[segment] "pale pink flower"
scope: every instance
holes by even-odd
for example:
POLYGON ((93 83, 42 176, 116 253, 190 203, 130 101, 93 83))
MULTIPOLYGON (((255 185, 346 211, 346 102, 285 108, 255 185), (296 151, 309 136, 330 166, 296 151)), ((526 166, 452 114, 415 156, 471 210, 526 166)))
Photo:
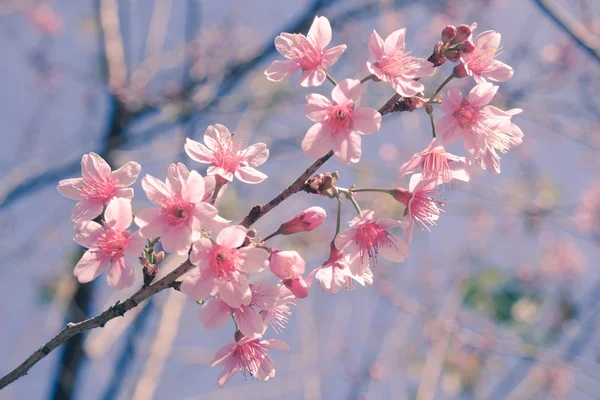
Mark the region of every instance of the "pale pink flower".
POLYGON ((576 279, 582 276, 586 268, 586 259, 577 244, 572 239, 556 237, 550 234, 546 234, 541 237, 543 251, 540 263, 542 274, 550 279, 554 279, 559 282, 563 282, 576 279))
POLYGON ((424 59, 409 56, 409 52, 405 52, 405 40, 406 28, 394 31, 384 41, 374 29, 373 33, 369 41, 369 49, 376 62, 367 62, 368 70, 380 80, 390 83, 397 93, 405 97, 413 97, 424 91, 424 85, 414 79, 432 75, 435 70, 433 64, 424 59))
POLYGON ((307 132, 302 142, 302 147, 305 153, 314 157, 321 157, 332 149, 342 163, 355 163, 359 161, 361 156, 361 135, 376 133, 381 127, 381 115, 377 110, 367 107, 356 107, 355 103, 360 95, 361 89, 360 80, 345 79, 336 85, 332 92, 333 103, 320 94, 309 94, 306 98, 308 103, 305 109, 306 116, 315 123, 307 132))
POLYGON ((433 199, 436 192, 436 188, 440 183, 440 179, 421 179, 421 174, 415 174, 411 176, 408 190, 401 188, 397 188, 394 194, 394 198, 406 206, 404 214, 405 218, 402 222, 403 234, 403 238, 409 245, 412 240, 412 233, 415 224, 430 231, 429 226, 435 226, 440 214, 440 206, 443 204, 433 199))
POLYGON ((290 305, 295 305, 296 296, 285 286, 279 286, 279 298, 275 306, 270 309, 261 311, 261 313, 266 332, 266 327, 270 324, 276 333, 281 333, 283 329, 288 322, 291 315, 291 310, 290 305))
POLYGON ((283 341, 274 339, 270 340, 261 340, 248 337, 243 337, 237 341, 232 341, 217 351, 213 360, 210 366, 225 366, 218 378, 217 383, 219 387, 223 387, 229 380, 232 376, 241 371, 245 375, 247 373, 256 378, 265 381, 275 377, 275 373, 274 362, 267 353, 267 349, 285 350, 289 350, 289 346, 283 341))
POLYGON ((132 234, 127 228, 131 225, 133 218, 130 200, 121 198, 115 198, 108 205, 104 214, 105 222, 101 225, 93 221, 80 221, 75 224, 75 229, 80 232, 73 236, 75 242, 88 249, 76 265, 73 273, 81 284, 92 281, 104 271, 108 269, 107 280, 110 286, 118 290, 131 286, 134 282, 134 267, 137 263, 135 258, 140 256, 146 242, 138 232, 132 234))
POLYGON ((335 293, 342 289, 353 289, 355 281, 363 286, 373 284, 373 276, 369 267, 365 263, 361 262, 359 253, 352 256, 337 249, 334 243, 332 243, 330 255, 329 259, 321 266, 312 271, 308 276, 307 281, 308 285, 312 286, 313 279, 317 279, 325 291, 335 293))
POLYGON ((42 3, 34 6, 29 10, 26 13, 32 24, 38 28, 43 34, 50 36, 56 36, 61 30, 63 25, 61 17, 56 12, 48 3, 42 3))
POLYGON ((185 150, 188 156, 192 159, 198 162, 211 165, 207 170, 207 175, 217 175, 228 181, 232 181, 234 176, 243 182, 251 184, 260 183, 268 177, 254 168, 263 164, 269 158, 269 151, 265 143, 260 143, 254 144, 246 148, 243 148, 233 142, 233 135, 224 125, 218 124, 213 125, 209 125, 205 132, 204 139, 204 145, 189 138, 186 139, 185 150))
POLYGON ((274 275, 283 280, 296 279, 304 273, 305 269, 305 262, 298 252, 294 251, 273 251, 271 254, 269 259, 270 263, 270 270, 274 275))
POLYGON ((600 179, 596 179, 580 196, 578 206, 575 213, 575 222, 578 228, 583 232, 587 234, 600 234, 600 179))
POLYGON ((315 206, 309 208, 298 214, 293 218, 280 226, 277 232, 284 235, 292 234, 314 230, 322 224, 326 217, 326 213, 324 209, 320 207, 315 206))
POLYGON ((343 231, 338 234, 335 239, 335 246, 345 252, 359 255, 363 268, 367 268, 369 260, 375 262, 379 254, 389 261, 398 262, 404 261, 408 255, 409 251, 408 246, 404 240, 388 232, 388 229, 400 226, 401 222, 387 218, 375 219, 375 212, 371 210, 362 210, 358 216, 352 219, 349 223, 350 228, 343 231))
POLYGON ((159 237, 164 251, 182 254, 187 253, 192 242, 200 238, 201 230, 205 229, 218 231, 227 225, 227 221, 218 216, 218 211, 214 206, 202 201, 205 195, 205 187, 203 177, 195 171, 189 171, 184 164, 170 164, 165 183, 150 175, 146 175, 142 180, 142 186, 149 200, 160 208, 145 208, 135 216, 135 222, 140 228, 140 233, 147 239, 159 237))
POLYGON ((474 51, 461 57, 461 63, 455 67, 454 74, 460 78, 467 75, 472 76, 477 83, 481 83, 485 82, 485 78, 495 81, 503 82, 511 78, 514 72, 513 68, 495 59, 500 51, 501 34, 491 30, 479 34, 476 39, 474 51))
POLYGON ((410 160, 401 166, 399 170, 399 176, 401 177, 405 175, 415 173, 420 167, 422 170, 422 179, 434 179, 441 178, 443 182, 447 183, 454 179, 469 182, 470 176, 467 168, 469 164, 466 159, 447 152, 437 138, 433 138, 428 144, 426 148, 420 152, 413 155, 410 160))
POLYGON ((247 229, 241 226, 237 225, 225 228, 218 234, 215 243, 206 238, 201 238, 194 243, 190 256, 190 261, 199 267, 186 276, 182 282, 181 290, 194 300, 202 299, 210 295, 216 296, 233 308, 250 305, 252 298, 252 292, 249 285, 247 274, 263 271, 268 265, 269 252, 261 248, 251 247, 240 248, 246 239, 247 229))
POLYGON ((519 114, 522 109, 513 109, 506 111, 488 105, 499 88, 488 82, 484 82, 475 86, 470 92, 468 98, 464 97, 458 89, 449 89, 447 99, 440 105, 446 115, 440 118, 436 123, 439 136, 447 143, 453 142, 462 136, 465 149, 473 155, 482 168, 492 173, 500 173, 500 158, 497 153, 498 151, 504 153, 522 143, 523 131, 511 121, 512 116, 519 114))
POLYGON ((105 160, 96 153, 91 152, 82 156, 81 162, 82 178, 72 178, 59 181, 57 189, 62 195, 70 199, 78 201, 72 212, 72 221, 77 222, 92 220, 101 214, 104 207, 114 198, 121 198, 132 199, 134 195, 134 190, 128 187, 134 183, 141 170, 141 166, 135 162, 128 162, 117 170, 112 172, 105 160))
POLYGON ((233 308, 218 298, 214 298, 207 301, 204 305, 200 313, 200 320, 202 324, 206 329, 211 330, 217 329, 223 326, 229 321, 232 315, 238 328, 242 334, 248 337, 259 337, 264 333, 266 326, 260 313, 263 310, 269 310, 276 307, 279 297, 279 289, 277 285, 268 283, 250 284, 251 296, 251 301, 249 305, 233 308))
POLYGON ((302 71, 301 80, 301 86, 305 87, 312 86, 319 86, 325 81, 328 68, 332 66, 346 49, 346 45, 339 45, 326 50, 325 48, 330 43, 332 35, 331 27, 327 18, 316 16, 307 35, 283 33, 275 39, 275 46, 278 52, 289 60, 275 60, 264 73, 270 81, 278 82, 300 70, 302 71))

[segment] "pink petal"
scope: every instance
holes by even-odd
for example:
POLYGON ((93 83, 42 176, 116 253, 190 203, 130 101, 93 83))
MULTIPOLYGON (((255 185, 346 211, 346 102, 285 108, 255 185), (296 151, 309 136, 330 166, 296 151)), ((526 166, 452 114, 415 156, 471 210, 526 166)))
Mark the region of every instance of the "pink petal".
POLYGON ((311 120, 315 122, 320 122, 324 120, 327 116, 332 105, 330 101, 326 97, 319 94, 312 93, 306 96, 307 105, 305 107, 305 113, 307 117, 311 120))
POLYGON ((249 286, 248 279, 245 274, 239 273, 229 280, 221 279, 217 279, 217 291, 219 298, 233 308, 238 308, 243 305, 249 305, 251 298, 251 291, 249 286))
POLYGON ((146 242, 139 232, 139 230, 130 236, 127 246, 124 251, 125 256, 132 257, 139 257, 142 251, 145 246, 146 242))
POLYGON ((78 244, 86 248, 97 247, 98 238, 102 236, 105 232, 101 225, 93 221, 82 221, 75 224, 75 229, 80 232, 73 236, 73 240, 78 244))
POLYGON ((176 253, 182 255, 187 253, 192 242, 192 228, 188 225, 182 225, 178 226, 169 226, 160 235, 162 247, 163 247, 164 251, 176 253))
POLYGON ((402 262, 408 257, 409 251, 408 245, 405 241, 398 237, 394 235, 387 236, 391 243, 387 243, 379 247, 379 253, 386 259, 393 262, 402 262))
POLYGON ((405 97, 411 97, 416 96, 424 90, 424 86, 419 82, 409 78, 397 77, 392 80, 392 85, 396 92, 401 95, 405 97))
POLYGON ((231 308, 221 300, 217 299, 210 299, 205 303, 200 312, 199 316, 202 326, 208 330, 215 330, 222 327, 229 321, 231 314, 231 308))
POLYGON ((269 151, 265 143, 257 143, 250 146, 244 150, 244 155, 243 160, 251 167, 256 167, 261 165, 265 163, 269 156, 269 151))
POLYGON ((389 77, 378 67, 374 64, 370 62, 366 62, 367 67, 368 71, 382 81, 386 82, 390 81, 389 77))
POLYGON ((242 245, 245 239, 247 233, 247 229, 239 225, 235 225, 223 229, 218 235, 216 239, 216 243, 226 249, 234 249, 242 245))
POLYGON ((319 86, 325 81, 326 77, 326 73, 324 69, 320 68, 314 68, 316 69, 303 70, 300 78, 300 82, 301 86, 306 87, 315 86, 319 86))
POLYGON ((202 238, 194 242, 191 253, 189 258, 191 263, 198 266, 207 265, 211 262, 210 257, 213 247, 213 244, 210 239, 202 238))
POLYGON ((237 361, 232 358, 225 364, 223 371, 219 375, 217 379, 217 383, 218 387, 222 388, 237 372, 241 371, 238 360, 237 361))
POLYGON ((412 156, 410 160, 401 166, 399 170, 399 177, 405 176, 405 175, 413 173, 420 167, 423 161, 423 157, 416 154, 412 156))
POLYGON ((146 208, 137 213, 134 219, 135 223, 140 227, 139 231, 142 236, 146 238, 151 239, 158 237, 162 234, 163 230, 169 225, 163 220, 161 210, 157 208, 146 208))
POLYGON ((316 16, 307 34, 307 38, 314 43, 321 49, 324 49, 331 41, 332 36, 332 32, 330 24, 326 17, 320 17, 316 16))
POLYGON ((337 62, 340 56, 344 53, 347 48, 348 47, 343 44, 324 50, 323 53, 321 65, 325 68, 328 68, 337 62))
POLYGON ((401 222, 390 218, 383 218, 378 220, 377 220, 376 224, 381 227, 384 228, 388 229, 389 228, 393 228, 401 226, 401 222))
POLYGON ((223 178, 231 182, 233 180, 233 176, 234 176, 233 172, 229 171, 226 170, 221 167, 217 167, 212 165, 208 167, 207 171, 207 175, 218 175, 223 178))
POLYGON ((223 125, 219 124, 215 124, 214 126, 211 125, 207 127, 204 137, 204 141, 207 147, 212 150, 213 149, 225 146, 229 146, 231 144, 232 140, 231 132, 223 125))
POLYGON ((275 377, 276 372, 275 371, 274 362, 268 354, 263 357, 265 358, 260 360, 255 371, 253 371, 253 375, 258 379, 266 381, 275 377))
POLYGON ((83 177, 88 179, 97 180, 101 180, 106 177, 110 176, 111 172, 110 166, 106 162, 104 159, 94 152, 89 152, 91 153, 83 155, 81 162, 82 172, 83 177))
POLYGON ((478 50, 482 52, 491 51, 496 51, 499 47, 501 40, 501 34, 496 32, 497 31, 490 30, 483 32, 477 36, 475 45, 479 48, 478 50))
POLYGON ((94 200, 82 199, 73 208, 71 217, 73 222, 88 221, 92 220, 99 216, 102 212, 104 207, 101 200, 94 200))
POLYGON ((117 170, 112 172, 111 177, 115 180, 117 187, 126 187, 131 185, 135 182, 141 171, 141 167, 139 163, 130 161, 117 170))
POLYGON ((299 48, 295 40, 295 35, 287 33, 281 33, 281 35, 276 37, 274 41, 274 44, 277 51, 286 58, 293 59, 296 54, 303 52, 303 49, 299 48))
POLYGON ((271 339, 269 340, 263 340, 259 343, 264 346, 268 349, 283 350, 287 351, 291 349, 290 348, 289 345, 285 342, 281 340, 275 339, 271 339))
POLYGON ((251 184, 255 184, 263 182, 268 176, 252 167, 248 166, 241 166, 236 169, 234 174, 239 180, 245 183, 251 184))
POLYGON ((183 186, 189 175, 189 172, 185 166, 181 163, 175 164, 173 163, 169 165, 167 174, 165 182, 168 188, 170 193, 176 194, 180 194, 183 186))
POLYGON ((460 138, 462 130, 458 124, 457 120, 451 115, 445 115, 436 121, 436 127, 437 135, 446 143, 450 143, 460 138))
POLYGON ((243 261, 239 269, 247 273, 255 273, 260 272, 266 268, 268 264, 269 253, 265 249, 253 247, 244 247, 246 248, 239 249, 238 252, 243 261))
POLYGON ((269 283, 260 283, 251 285, 252 295, 252 301, 259 309, 264 310, 268 310, 274 308, 277 304, 280 298, 279 289, 277 285, 269 283))
POLYGON ((269 81, 278 82, 292 75, 301 68, 299 67, 297 62, 292 60, 274 60, 264 73, 269 81))
POLYGON ((233 356, 236 349, 239 345, 234 341, 228 343, 219 349, 216 353, 211 362, 212 367, 223 365, 227 361, 233 356))
POLYGON ((119 232, 125 231, 132 223, 133 219, 131 204, 130 200, 121 198, 115 198, 109 202, 106 208, 104 216, 109 227, 119 232))
POLYGON ((78 200, 82 199, 81 193, 78 189, 84 178, 72 178, 59 181, 57 188, 59 193, 67 198, 74 200, 78 200))
POLYGON ((233 316, 239 330, 246 336, 252 336, 259 335, 263 332, 264 328, 263 320, 258 312, 251 307, 245 307, 243 306, 238 308, 233 311, 233 316))
POLYGON ((512 77, 514 73, 513 68, 499 61, 494 60, 491 67, 489 71, 486 71, 483 75, 487 78, 494 81, 502 82, 506 81, 512 77))
POLYGON ((361 148, 361 136, 357 132, 353 131, 348 134, 347 138, 343 138, 338 142, 334 143, 334 151, 335 155, 339 158, 340 162, 348 164, 349 163, 357 163, 360 159, 362 153, 361 148))
POLYGON ((183 279, 181 285, 181 292, 187 295, 192 300, 197 301, 203 299, 211 294, 215 281, 214 271, 209 268, 205 268, 201 271, 197 268, 193 268, 183 279))
POLYGON ((344 79, 337 84, 332 91, 332 98, 337 104, 344 105, 351 102, 353 103, 357 100, 360 95, 361 91, 361 85, 359 80, 353 79, 344 79))
POLYGON ((73 275, 78 278, 79 283, 85 283, 89 282, 93 280, 97 277, 109 266, 109 262, 103 262, 96 257, 96 253, 90 251, 86 251, 74 268, 73 275))
POLYGON ((331 132, 323 123, 316 123, 309 128, 302 142, 302 150, 308 155, 312 157, 320 157, 324 155, 332 149, 333 145, 331 138, 331 132))
POLYGON ((184 147, 186 154, 193 160, 202 163, 208 164, 212 162, 212 150, 200 143, 189 138, 187 138, 184 147))
POLYGON ((493 98, 497 92, 499 88, 491 83, 485 82, 486 83, 479 84, 472 88, 469 94, 469 103, 473 106, 482 107, 488 104, 493 98))
POLYGON ((450 165, 452 178, 458 180, 466 182, 470 182, 470 175, 469 171, 464 163, 452 163, 450 165))
POLYGON ((384 41, 374 29, 373 32, 369 40, 368 47, 371 54, 374 58, 378 61, 382 59, 384 55, 384 41))
POLYGON ((461 104, 463 97, 459 89, 456 88, 452 88, 448 90, 446 99, 442 100, 441 107, 445 114, 451 115, 457 110, 461 108, 461 104))
POLYGON ((143 190, 145 191, 146 195, 151 202, 157 205, 163 206, 168 203, 172 195, 172 194, 166 184, 156 178, 152 176, 147 174, 141 181, 143 190))
POLYGON ((121 198, 130 200, 133 199, 134 195, 134 190, 131 188, 121 188, 117 187, 115 191, 114 197, 117 198, 121 198))
POLYGON ((205 187, 204 178, 196 171, 191 171, 188 176, 186 180, 182 183, 181 194, 183 198, 188 200, 193 203, 201 203, 205 195, 205 187))
POLYGON ((353 126, 355 130, 362 134, 373 134, 379 131, 381 124, 381 114, 377 110, 367 107, 359 107, 355 109, 352 115, 353 126))
POLYGON ((384 50, 385 54, 390 54, 395 51, 404 51, 405 47, 405 42, 406 28, 402 28, 397 30, 393 32, 385 39, 384 44, 384 50))
POLYGON ((112 262, 107 275, 107 280, 110 286, 117 290, 129 287, 133 285, 135 278, 133 265, 127 263, 123 257, 120 257, 112 262))

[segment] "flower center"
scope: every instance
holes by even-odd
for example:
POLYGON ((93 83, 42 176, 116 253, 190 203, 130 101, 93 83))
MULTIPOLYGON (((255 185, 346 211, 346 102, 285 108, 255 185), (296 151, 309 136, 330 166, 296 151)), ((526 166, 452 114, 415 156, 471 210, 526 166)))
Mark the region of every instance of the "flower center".
POLYGON ((411 72, 419 67, 418 63, 415 63, 414 58, 401 51, 397 50, 385 56, 379 61, 374 64, 376 66, 380 68, 384 74, 390 77, 397 77, 411 72))
POLYGON ((410 213, 414 221, 420 226, 430 231, 428 225, 436 226, 435 221, 439 218, 440 210, 438 206, 443 206, 441 202, 433 200, 430 196, 435 192, 426 190, 415 193, 409 203, 409 205, 405 211, 405 214, 410 213))
POLYGON ((168 224, 173 226, 177 226, 188 223, 192 213, 195 204, 185 200, 178 196, 174 197, 176 198, 172 198, 170 203, 166 207, 162 208, 162 213, 166 217, 168 224))
POLYGON ((355 239, 358 246, 361 257, 364 260, 365 255, 374 260, 376 260, 379 248, 383 245, 393 244, 389 237, 391 236, 387 230, 374 223, 365 223, 358 228, 356 234, 355 239))
POLYGON ((432 179, 441 176, 445 182, 451 181, 452 177, 451 171, 447 157, 440 153, 435 151, 426 154, 423 158, 422 165, 422 179, 432 179))
POLYGON ((228 172, 234 173, 244 160, 245 152, 240 150, 239 146, 235 146, 232 142, 225 144, 219 143, 217 148, 215 148, 212 157, 212 164, 216 167, 224 168, 223 169, 228 172))
POLYGON ((493 62, 497 56, 501 53, 501 49, 490 47, 484 50, 483 50, 481 46, 477 46, 473 52, 467 56, 467 66, 469 70, 478 75, 485 71, 492 66, 493 62))
POLYGON ((327 120, 330 128, 334 134, 342 132, 346 132, 351 129, 353 125, 352 120, 352 114, 354 110, 354 104, 351 103, 346 105, 340 105, 336 104, 332 107, 327 120))
POLYGON ((97 245, 99 250, 98 253, 100 259, 104 261, 113 261, 118 258, 123 257, 125 249, 129 241, 130 233, 129 231, 118 232, 111 229, 108 229, 105 233, 98 238, 97 245))
POLYGON ((305 70, 317 68, 321 63, 323 55, 322 51, 316 43, 312 43, 306 36, 299 34, 292 34, 290 38, 294 43, 294 45, 290 47, 289 55, 293 60, 297 62, 301 69, 305 70))
POLYGON ((102 200, 105 205, 114 197, 117 188, 113 179, 109 175, 104 177, 96 178, 84 178, 79 187, 78 190, 83 197, 89 200, 102 200))
POLYGON ((259 343, 258 338, 254 340, 238 346, 236 351, 239 361, 239 365, 242 369, 243 374, 248 373, 252 376, 256 376, 260 368, 262 368, 263 364, 270 361, 266 354, 266 349, 259 343))
POLYGON ((479 124, 482 119, 482 113, 480 108, 470 105, 468 99, 463 97, 460 108, 453 113, 453 115, 457 120, 460 127, 464 129, 470 130, 474 125, 479 124))
POLYGON ((234 272, 238 269, 239 259, 238 253, 236 249, 226 249, 220 246, 215 244, 213 249, 212 266, 215 272, 215 275, 219 278, 223 278, 227 279, 231 278, 234 272))

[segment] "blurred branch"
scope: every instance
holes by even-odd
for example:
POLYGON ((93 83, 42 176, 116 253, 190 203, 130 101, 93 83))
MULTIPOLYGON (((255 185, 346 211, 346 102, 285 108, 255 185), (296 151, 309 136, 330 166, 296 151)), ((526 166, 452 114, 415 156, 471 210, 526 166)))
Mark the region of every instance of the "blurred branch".
POLYGON ((109 83, 109 87, 112 89, 125 87, 127 79, 127 67, 125 61, 125 54, 122 36, 120 30, 120 21, 118 11, 118 5, 116 0, 99 0, 99 17, 104 39, 105 55, 108 69, 109 83))
POLYGON ((585 26, 580 22, 560 8, 553 0, 534 0, 538 7, 580 46, 585 51, 599 62, 600 62, 600 39, 587 30, 585 26))

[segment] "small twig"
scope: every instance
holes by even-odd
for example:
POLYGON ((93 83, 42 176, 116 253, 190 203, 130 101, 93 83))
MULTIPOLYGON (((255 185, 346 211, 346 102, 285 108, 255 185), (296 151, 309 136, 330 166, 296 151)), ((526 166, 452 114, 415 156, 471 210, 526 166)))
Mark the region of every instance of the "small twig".
POLYGON ((362 84, 374 78, 374 75, 371 74, 369 75, 364 78, 360 80, 360 84, 362 84))
POLYGON ((337 86, 337 83, 335 79, 327 72, 326 71, 326 76, 329 81, 335 86, 337 86))

